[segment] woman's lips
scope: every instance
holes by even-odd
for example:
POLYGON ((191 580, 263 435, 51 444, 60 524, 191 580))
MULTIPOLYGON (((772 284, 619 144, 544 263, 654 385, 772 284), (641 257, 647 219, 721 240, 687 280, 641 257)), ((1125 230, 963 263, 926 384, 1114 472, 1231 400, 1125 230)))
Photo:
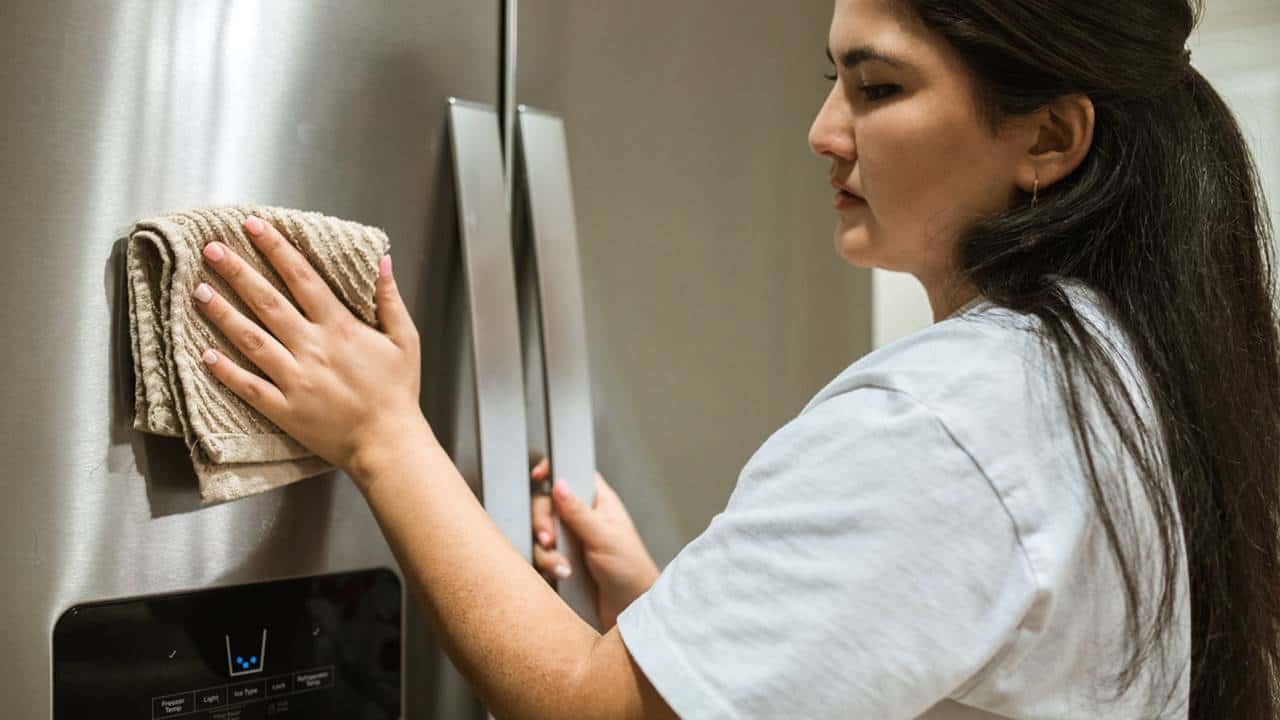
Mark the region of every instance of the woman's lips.
POLYGON ((845 209, 857 207, 865 204, 865 200, 842 189, 839 189, 834 196, 834 207, 838 209, 845 209))

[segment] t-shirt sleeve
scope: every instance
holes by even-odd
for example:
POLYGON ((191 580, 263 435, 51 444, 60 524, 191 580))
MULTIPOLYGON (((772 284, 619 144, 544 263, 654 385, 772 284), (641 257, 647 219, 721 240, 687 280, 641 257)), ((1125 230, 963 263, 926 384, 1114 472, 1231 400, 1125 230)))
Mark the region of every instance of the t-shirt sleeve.
POLYGON ((878 387, 861 387, 818 402, 772 435, 747 462, 725 509, 669 563, 654 585, 621 613, 616 621, 625 646, 654 686, 680 716, 690 718, 797 717, 913 718, 975 682, 1012 642, 1034 592, 1032 577, 1009 514, 981 470, 932 411, 904 392, 878 387))

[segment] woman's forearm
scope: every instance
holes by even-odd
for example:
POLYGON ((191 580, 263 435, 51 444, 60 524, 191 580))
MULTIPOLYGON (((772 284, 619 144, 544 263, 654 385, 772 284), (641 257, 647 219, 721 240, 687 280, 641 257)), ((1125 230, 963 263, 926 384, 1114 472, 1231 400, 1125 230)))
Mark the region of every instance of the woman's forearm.
POLYGON ((502 717, 559 717, 583 699, 582 679, 599 634, 570 609, 494 525, 424 421, 423 426, 405 434, 401 442, 384 444, 384 449, 352 471, 398 562, 413 594, 419 599, 445 649, 491 712, 502 717))

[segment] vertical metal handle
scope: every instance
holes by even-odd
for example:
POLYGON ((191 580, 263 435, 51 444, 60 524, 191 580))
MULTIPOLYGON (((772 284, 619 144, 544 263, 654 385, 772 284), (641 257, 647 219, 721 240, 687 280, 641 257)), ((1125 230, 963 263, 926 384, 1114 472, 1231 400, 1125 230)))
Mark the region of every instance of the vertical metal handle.
POLYGON ((466 283, 474 368, 480 479, 485 510, 513 546, 532 563, 531 511, 522 364, 511 238, 511 223, 504 188, 505 177, 497 111, 491 106, 448 98, 448 107, 463 268, 466 283))
MULTIPOLYGON (((594 475, 596 467, 581 275, 564 125, 560 117, 521 105, 517 109, 518 136, 536 267, 542 340, 548 452, 554 477, 563 478, 580 501, 594 504, 594 475)), ((572 562, 576 572, 558 585, 561 596, 581 617, 598 629, 599 623, 594 605, 592 582, 584 564, 581 544, 557 522, 558 549, 572 562)))

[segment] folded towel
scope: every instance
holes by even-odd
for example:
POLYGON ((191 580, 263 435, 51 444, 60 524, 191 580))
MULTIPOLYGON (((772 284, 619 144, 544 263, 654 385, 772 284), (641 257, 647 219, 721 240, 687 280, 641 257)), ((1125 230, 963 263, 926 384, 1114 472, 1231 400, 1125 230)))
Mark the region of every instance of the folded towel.
POLYGON ((257 319, 226 282, 203 263, 202 250, 213 239, 226 244, 297 305, 282 280, 249 239, 241 224, 250 213, 272 224, 304 254, 337 295, 355 315, 370 325, 376 325, 374 293, 380 258, 389 251, 389 239, 381 229, 312 212, 267 206, 240 205, 197 209, 137 221, 128 238, 126 257, 131 345, 136 378, 134 427, 144 432, 184 438, 190 451, 203 503, 235 499, 335 469, 308 450, 235 395, 205 369, 200 354, 212 346, 241 366, 262 375, 195 306, 191 291, 204 280, 249 318, 257 319))

